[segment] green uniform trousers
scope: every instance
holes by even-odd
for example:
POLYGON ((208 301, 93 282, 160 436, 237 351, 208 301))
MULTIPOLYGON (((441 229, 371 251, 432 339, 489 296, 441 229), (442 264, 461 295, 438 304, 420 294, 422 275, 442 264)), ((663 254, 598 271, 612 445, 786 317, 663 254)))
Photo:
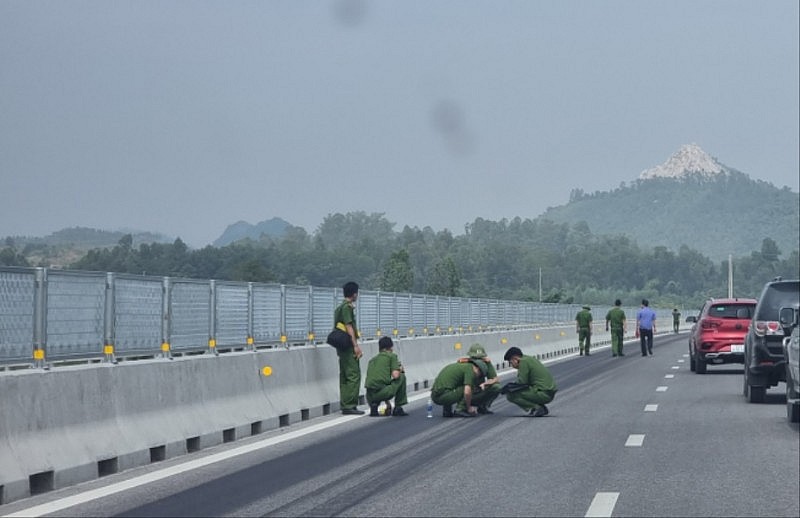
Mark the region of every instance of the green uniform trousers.
POLYGON ((506 395, 509 402, 513 403, 517 405, 527 412, 533 408, 537 408, 552 401, 555 395, 556 391, 545 391, 532 386, 529 388, 515 392, 511 392, 506 395))
POLYGON ((578 334, 579 348, 581 353, 585 352, 589 353, 591 342, 591 333, 590 328, 586 328, 580 327, 578 334))
POLYGON ((358 399, 361 382, 361 376, 360 361, 354 357, 353 349, 349 349, 344 351, 337 351, 339 363, 339 373, 340 405, 341 409, 350 409, 355 408, 358 404, 358 399))
MULTIPOLYGON (((493 384, 488 386, 485 390, 474 389, 472 395, 471 401, 473 406, 489 408, 494 400, 500 395, 501 387, 497 384, 493 384)), ((458 404, 456 408, 457 411, 466 411, 466 404, 463 398, 458 404)))
POLYGON ((402 406, 408 404, 407 395, 407 384, 405 374, 401 373, 399 377, 393 380, 389 385, 385 385, 381 390, 366 389, 366 397, 368 404, 375 404, 384 401, 394 399, 395 406, 402 406))
POLYGON ((622 355, 623 351, 623 329, 613 329, 612 327, 611 332, 612 354, 617 355, 622 355))

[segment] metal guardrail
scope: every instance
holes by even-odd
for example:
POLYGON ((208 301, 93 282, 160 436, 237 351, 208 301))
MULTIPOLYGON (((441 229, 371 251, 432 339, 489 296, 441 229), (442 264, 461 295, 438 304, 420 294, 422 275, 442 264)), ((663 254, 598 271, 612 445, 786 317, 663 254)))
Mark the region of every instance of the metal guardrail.
MULTIPOLYGON (((39 268, 0 267, 0 366, 31 365, 45 368, 52 362, 75 360, 101 360, 115 362, 121 359, 203 353, 217 354, 221 351, 323 343, 332 326, 334 309, 342 299, 341 288, 204 280, 39 268)), ((580 304, 554 304, 360 290, 356 310, 361 338, 425 336, 515 329, 573 322, 580 304)))

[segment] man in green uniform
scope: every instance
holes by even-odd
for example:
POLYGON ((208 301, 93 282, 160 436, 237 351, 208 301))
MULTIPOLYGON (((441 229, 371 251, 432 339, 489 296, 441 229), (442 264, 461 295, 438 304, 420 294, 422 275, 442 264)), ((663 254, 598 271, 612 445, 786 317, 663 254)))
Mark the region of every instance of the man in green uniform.
POLYGON ((517 380, 503 387, 502 392, 506 394, 508 401, 517 405, 533 417, 542 417, 550 414, 546 404, 552 401, 557 391, 557 386, 549 370, 535 357, 523 355, 520 349, 516 347, 510 347, 504 356, 504 360, 509 362, 513 368, 518 370, 517 380), (509 391, 512 385, 516 386, 509 391))
POLYGON ((473 394, 476 388, 486 375, 484 362, 480 361, 473 362, 469 361, 465 362, 457 361, 446 366, 441 370, 434 381, 431 391, 431 398, 434 403, 443 407, 443 417, 472 417, 477 415, 477 408, 473 403, 473 394), (463 403, 464 411, 453 412, 452 405, 463 403))
POLYGON ((672 312, 673 320, 673 329, 674 333, 678 333, 679 332, 680 320, 681 313, 679 312, 677 308, 674 308, 672 312))
MULTIPOLYGON (((478 414, 494 414, 489 408, 494 400, 500 395, 499 377, 495 367, 487 355, 482 345, 475 343, 470 348, 468 352, 468 357, 459 359, 460 362, 482 362, 486 370, 485 378, 474 389, 472 395, 472 404, 477 407, 478 414)), ((458 403, 456 410, 460 412, 466 412, 466 407, 463 401, 458 403)))
POLYGON ((334 313, 334 320, 336 327, 342 328, 351 337, 352 347, 337 350, 339 365, 340 406, 342 414, 353 415, 360 415, 366 412, 357 408, 361 378, 360 361, 362 352, 358 342, 358 332, 355 315, 355 303, 357 299, 359 287, 357 283, 350 281, 343 286, 343 292, 344 300, 336 309, 334 313))
POLYGON ((387 411, 385 415, 402 416, 408 415, 401 406, 408 404, 406 378, 403 368, 398 357, 393 350, 393 342, 390 337, 384 336, 378 342, 379 353, 370 360, 367 369, 365 385, 366 391, 366 399, 370 407, 370 416, 379 416, 378 408, 381 401, 385 401, 387 405, 387 411), (394 407, 393 411, 390 400, 394 399, 394 407))
POLYGON ((626 320, 626 316, 624 312, 621 308, 621 303, 620 299, 616 299, 613 308, 609 310, 606 316, 606 324, 605 329, 611 333, 612 353, 612 357, 619 357, 624 356, 623 349, 623 338, 627 329, 626 320))
POLYGON ((577 313, 576 318, 576 331, 578 335, 579 347, 579 355, 590 355, 590 351, 592 328, 592 316, 589 306, 583 306, 582 310, 577 313))

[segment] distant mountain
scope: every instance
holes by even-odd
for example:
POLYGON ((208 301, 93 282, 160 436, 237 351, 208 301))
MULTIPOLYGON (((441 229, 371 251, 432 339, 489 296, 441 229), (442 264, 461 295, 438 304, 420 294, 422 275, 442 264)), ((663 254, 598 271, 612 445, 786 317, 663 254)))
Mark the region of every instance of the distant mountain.
POLYGON ((216 247, 221 247, 226 246, 236 241, 248 238, 257 241, 264 235, 275 237, 282 237, 291 224, 280 218, 275 217, 268 220, 263 221, 254 225, 244 221, 239 221, 228 226, 221 236, 211 244, 216 247))
POLYGON ((12 242, 16 247, 21 248, 28 246, 48 246, 55 247, 70 246, 82 249, 109 247, 117 245, 122 237, 129 234, 132 236, 134 246, 144 243, 172 243, 174 239, 158 233, 131 230, 109 231, 83 227, 72 227, 62 229, 43 237, 25 236, 9 236, 5 238, 5 242, 12 242))
POLYGON ((770 183, 752 179, 747 175, 721 163, 706 153, 697 144, 685 145, 663 164, 642 172, 637 180, 609 192, 586 193, 574 189, 566 205, 548 208, 539 218, 570 224, 585 221, 594 234, 624 234, 635 240, 643 247, 665 246, 675 252, 684 244, 715 260, 725 260, 729 253, 738 258, 759 249, 764 238, 773 239, 785 256, 800 248, 800 195, 786 187, 779 189, 770 183))

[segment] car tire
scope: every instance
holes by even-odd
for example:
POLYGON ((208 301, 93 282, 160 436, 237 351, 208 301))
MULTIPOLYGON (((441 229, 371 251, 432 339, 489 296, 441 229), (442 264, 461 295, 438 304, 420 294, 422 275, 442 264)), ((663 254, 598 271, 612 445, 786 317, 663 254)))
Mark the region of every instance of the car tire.
POLYGON ((790 380, 787 380, 786 386, 787 412, 787 417, 790 422, 795 423, 800 422, 800 403, 791 403, 790 400, 797 400, 800 395, 793 391, 790 385, 790 380))
POLYGON ((744 373, 743 393, 745 397, 751 403, 763 403, 766 395, 766 387, 760 386, 751 386, 749 378, 749 369, 747 364, 745 362, 744 373))
POLYGON ((695 363, 695 372, 698 374, 705 374, 707 371, 707 364, 704 359, 704 358, 698 355, 696 358, 695 363))
POLYGON ((696 363, 694 355, 690 354, 692 353, 690 351, 689 358, 689 363, 690 371, 695 372, 696 370, 696 363))

